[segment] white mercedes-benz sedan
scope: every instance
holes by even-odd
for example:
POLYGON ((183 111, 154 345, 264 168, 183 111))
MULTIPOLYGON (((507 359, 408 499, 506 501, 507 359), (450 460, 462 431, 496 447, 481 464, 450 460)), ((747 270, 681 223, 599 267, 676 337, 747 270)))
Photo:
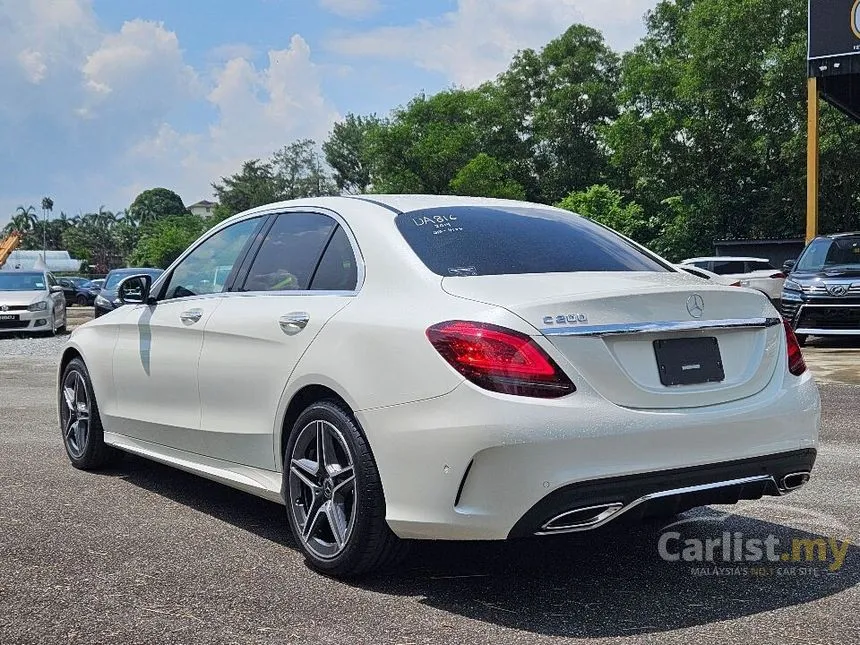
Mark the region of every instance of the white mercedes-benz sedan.
POLYGON ((761 292, 702 282, 607 228, 565 211, 523 202, 454 197, 378 196, 309 199, 275 204, 239 214, 208 231, 153 283, 151 276, 128 277, 118 288, 122 306, 72 333, 59 364, 59 420, 69 460, 80 469, 100 468, 122 452, 134 453, 285 504, 290 527, 309 564, 334 576, 358 575, 399 559, 410 539, 491 540, 586 531, 610 523, 670 516, 694 507, 786 494, 807 482, 816 456, 820 406, 818 392, 791 330, 761 292))

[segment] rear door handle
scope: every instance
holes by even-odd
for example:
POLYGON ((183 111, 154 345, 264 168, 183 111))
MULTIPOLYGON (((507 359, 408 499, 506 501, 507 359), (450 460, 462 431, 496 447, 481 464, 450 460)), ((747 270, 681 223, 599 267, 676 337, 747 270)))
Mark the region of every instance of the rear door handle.
POLYGON ((283 332, 288 335, 295 335, 302 331, 307 325, 310 319, 310 315, 306 312, 292 312, 283 316, 279 320, 279 324, 283 332))
POLYGON ((203 309, 192 309, 182 312, 180 315, 180 320, 185 324, 189 325, 197 323, 202 318, 203 314, 203 309))

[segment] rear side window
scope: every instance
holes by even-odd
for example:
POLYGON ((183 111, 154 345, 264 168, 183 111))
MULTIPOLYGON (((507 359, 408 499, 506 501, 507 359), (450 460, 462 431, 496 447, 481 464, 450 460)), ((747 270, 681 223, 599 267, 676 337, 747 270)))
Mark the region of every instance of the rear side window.
POLYGON ((737 274, 742 274, 746 272, 745 267, 745 263, 742 261, 714 261, 712 271, 720 275, 737 274))
POLYGON ((274 291, 307 290, 322 253, 337 225, 333 219, 325 215, 309 213, 287 213, 279 216, 267 234, 251 266, 242 291, 274 291))
POLYGON ((548 209, 521 207, 455 207, 430 209, 400 214, 396 219, 397 227, 412 249, 430 270, 441 276, 466 276, 584 272, 615 272, 630 271, 659 272, 670 271, 669 267, 616 234, 582 217, 548 209))
POLYGON ((768 270, 775 270, 775 268, 770 262, 762 261, 751 261, 747 263, 747 272, 759 271, 768 270))
POLYGON ((312 279, 310 290, 337 291, 354 291, 357 286, 357 267, 355 255, 348 237, 342 227, 339 226, 328 245, 312 279))

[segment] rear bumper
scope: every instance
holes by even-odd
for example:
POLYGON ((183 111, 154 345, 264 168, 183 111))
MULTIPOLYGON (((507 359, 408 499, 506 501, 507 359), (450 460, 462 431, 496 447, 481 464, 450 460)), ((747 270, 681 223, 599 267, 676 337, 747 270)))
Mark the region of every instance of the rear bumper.
POLYGON ((517 523, 509 534, 510 538, 594 529, 611 521, 639 521, 653 516, 663 517, 701 506, 713 504, 734 504, 741 500, 758 499, 766 495, 782 495, 791 492, 806 482, 815 462, 816 449, 807 449, 745 460, 579 483, 564 487, 548 495, 529 510, 517 523), (615 506, 615 511, 598 521, 586 522, 590 518, 597 518, 598 512, 615 506), (594 513, 574 515, 570 512, 580 509, 594 509, 594 513), (567 515, 557 525, 551 522, 563 515, 567 515))
MULTIPOLYGON (((357 412, 356 416, 366 432, 382 478, 388 524, 397 535, 408 539, 497 540, 532 530, 534 521, 521 522, 546 499, 561 499, 571 491, 591 489, 611 479, 632 477, 637 484, 621 501, 667 479, 664 490, 683 487, 687 481, 716 482, 734 478, 734 465, 744 461, 754 474, 771 474, 756 464, 770 464, 774 455, 792 465, 792 454, 817 448, 820 407, 818 392, 809 372, 800 377, 774 377, 773 382, 757 395, 727 404, 676 410, 634 410, 615 406, 587 388, 555 402, 492 394, 465 383, 447 395, 410 404, 357 412)), ((774 477, 780 476, 780 467, 772 467, 774 477)), ((720 500, 707 498, 702 504, 720 500)))

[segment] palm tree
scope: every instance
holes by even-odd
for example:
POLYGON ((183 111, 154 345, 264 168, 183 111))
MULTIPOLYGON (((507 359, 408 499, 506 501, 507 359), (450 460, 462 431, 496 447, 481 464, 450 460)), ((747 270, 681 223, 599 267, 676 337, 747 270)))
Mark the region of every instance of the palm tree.
POLYGON ((42 228, 43 232, 43 260, 46 260, 47 240, 47 234, 49 218, 52 211, 54 202, 51 198, 46 196, 42 198, 41 203, 43 218, 43 224, 42 228))
POLYGON ((32 205, 28 207, 19 206, 12 218, 12 223, 16 226, 14 228, 22 233, 26 233, 33 230, 38 220, 35 209, 32 205))

